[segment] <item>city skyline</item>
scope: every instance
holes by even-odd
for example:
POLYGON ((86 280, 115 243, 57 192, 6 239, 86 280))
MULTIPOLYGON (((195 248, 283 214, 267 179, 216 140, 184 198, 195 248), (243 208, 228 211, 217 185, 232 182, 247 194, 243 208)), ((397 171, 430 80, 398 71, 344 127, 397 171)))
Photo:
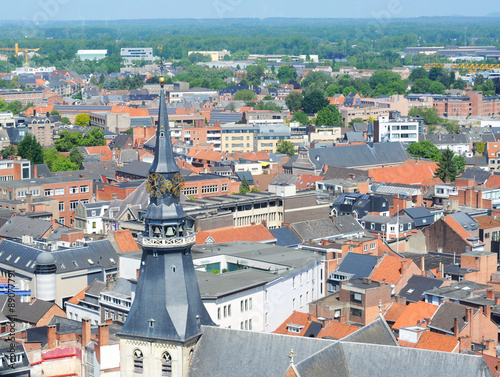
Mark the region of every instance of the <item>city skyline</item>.
POLYGON ((316 0, 308 2, 306 8, 297 0, 286 1, 279 0, 271 4, 262 0, 257 0, 251 3, 240 0, 214 0, 207 2, 197 0, 187 3, 176 3, 174 7, 163 1, 151 0, 148 7, 137 7, 137 3, 131 0, 115 1, 117 0, 102 1, 90 0, 86 2, 78 2, 71 0, 27 0, 22 3, 8 3, 2 5, 3 11, 0 15, 0 21, 18 19, 42 23, 49 21, 78 20, 158 19, 187 18, 201 19, 206 18, 266 18, 273 17, 296 18, 381 18, 385 19, 423 17, 429 16, 429 9, 432 9, 432 17, 449 16, 457 16, 478 17, 495 15, 500 17, 500 8, 497 1, 489 0, 482 2, 482 6, 471 9, 469 4, 446 0, 437 3, 429 0, 424 0, 417 2, 397 0, 391 0, 386 3, 381 3, 375 0, 363 0, 355 8, 348 3, 336 4, 328 4, 324 1, 316 0))

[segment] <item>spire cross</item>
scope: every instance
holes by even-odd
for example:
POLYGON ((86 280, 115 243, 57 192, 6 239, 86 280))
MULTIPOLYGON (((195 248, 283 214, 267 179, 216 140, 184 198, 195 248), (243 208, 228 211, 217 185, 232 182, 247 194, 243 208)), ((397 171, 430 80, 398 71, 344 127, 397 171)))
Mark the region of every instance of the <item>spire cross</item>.
POLYGON ((294 358, 298 355, 294 354, 294 352, 292 348, 290 352, 288 355, 288 356, 290 359, 290 364, 294 364, 294 358))

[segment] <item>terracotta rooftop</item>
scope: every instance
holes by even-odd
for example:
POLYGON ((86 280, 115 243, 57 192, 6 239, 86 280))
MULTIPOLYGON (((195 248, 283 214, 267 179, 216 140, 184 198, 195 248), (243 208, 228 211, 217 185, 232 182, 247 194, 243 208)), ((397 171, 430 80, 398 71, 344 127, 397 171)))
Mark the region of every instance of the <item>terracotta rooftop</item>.
POLYGON ((479 216, 481 217, 476 217, 474 218, 477 222, 479 224, 479 228, 484 229, 498 227, 500 226, 500 219, 496 219, 495 217, 491 216, 479 216))
POLYGON ((410 259, 406 259, 394 256, 386 255, 380 263, 375 268, 370 278, 374 281, 380 282, 384 281, 386 283, 391 284, 395 284, 399 282, 401 278, 402 266, 402 262, 406 261, 406 265, 408 268, 413 261, 410 259))
POLYGON ((118 230, 114 231, 114 237, 115 241, 121 252, 125 253, 126 252, 136 251, 140 249, 133 237, 130 230, 128 229, 121 229, 123 230, 118 230))
POLYGON ((458 350, 459 341, 455 337, 448 335, 441 334, 430 331, 424 331, 421 335, 419 340, 414 348, 423 349, 436 351, 451 352, 458 350))
POLYGON ((308 329, 311 323, 311 319, 314 320, 318 320, 313 316, 308 315, 310 314, 295 311, 272 333, 278 334, 300 336, 304 336, 308 329), (292 324, 300 326, 304 326, 299 333, 293 332, 288 331, 288 324, 292 324))
POLYGON ((423 302, 422 300, 417 303, 410 303, 405 309, 392 327, 394 329, 399 329, 403 327, 413 326, 419 324, 426 327, 429 320, 439 308, 438 306, 423 302), (424 319, 428 320, 423 324, 424 319))
POLYGON ((390 306, 386 311, 384 317, 387 322, 396 322, 399 318, 407 306, 404 304, 393 302, 390 306))
MULTIPOLYGON (((445 218, 444 216, 444 221, 466 242, 471 246, 474 246, 471 242, 466 239, 472 237, 472 235, 467 231, 451 216, 446 216, 445 218)), ((478 242, 482 243, 482 240, 478 242)))
POLYGON ((324 328, 321 329, 317 337, 322 338, 327 337, 335 339, 341 339, 345 337, 358 330, 360 327, 352 325, 335 321, 329 321, 324 328))
POLYGON ((85 288, 70 299, 69 298, 68 302, 75 305, 78 305, 80 300, 85 298, 85 293, 89 287, 90 286, 85 287, 85 288))
POLYGON ((369 177, 375 182, 395 183, 402 184, 416 184, 421 185, 429 179, 434 179, 434 172, 437 168, 437 164, 434 162, 409 159, 399 166, 395 166, 369 169, 369 177))
POLYGON ((500 175, 491 175, 486 182, 485 186, 488 188, 499 188, 500 186, 500 175))
POLYGON ((256 224, 248 226, 235 228, 231 227, 225 227, 211 230, 201 231, 196 234, 196 245, 211 243, 220 243, 236 241, 249 241, 258 242, 274 240, 275 238, 263 224, 256 224))
POLYGON ((296 185, 297 188, 302 189, 314 189, 316 181, 320 181, 324 178, 320 176, 319 176, 304 174, 300 176, 299 180, 296 185))

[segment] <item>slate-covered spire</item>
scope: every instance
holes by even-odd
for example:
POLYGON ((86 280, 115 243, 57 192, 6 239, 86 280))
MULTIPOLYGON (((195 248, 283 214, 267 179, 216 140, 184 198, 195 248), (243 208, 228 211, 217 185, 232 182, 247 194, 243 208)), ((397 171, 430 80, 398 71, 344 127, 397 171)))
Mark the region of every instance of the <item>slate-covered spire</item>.
POLYGON ((152 173, 175 173, 180 171, 180 169, 175 161, 171 140, 171 137, 169 127, 169 123, 164 90, 164 80, 163 76, 160 80, 161 89, 160 93, 159 108, 158 123, 156 133, 156 138, 155 155, 153 163, 149 171, 152 173))
POLYGON ((367 140, 368 142, 372 142, 373 140, 373 134, 374 136, 373 129, 373 123, 371 117, 370 117, 368 122, 367 133, 367 140))

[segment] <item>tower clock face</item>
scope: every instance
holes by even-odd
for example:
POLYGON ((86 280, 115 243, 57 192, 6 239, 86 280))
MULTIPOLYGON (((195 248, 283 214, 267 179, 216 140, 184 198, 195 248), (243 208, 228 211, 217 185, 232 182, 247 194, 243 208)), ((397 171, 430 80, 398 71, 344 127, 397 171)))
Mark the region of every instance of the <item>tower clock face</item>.
POLYGON ((168 183, 165 178, 161 174, 155 173, 151 173, 148 177, 146 184, 146 188, 148 193, 155 198, 159 198, 163 196, 167 193, 168 187, 168 183))
POLYGON ((174 196, 179 197, 185 181, 181 174, 178 171, 167 183, 167 187, 168 189, 174 196))

